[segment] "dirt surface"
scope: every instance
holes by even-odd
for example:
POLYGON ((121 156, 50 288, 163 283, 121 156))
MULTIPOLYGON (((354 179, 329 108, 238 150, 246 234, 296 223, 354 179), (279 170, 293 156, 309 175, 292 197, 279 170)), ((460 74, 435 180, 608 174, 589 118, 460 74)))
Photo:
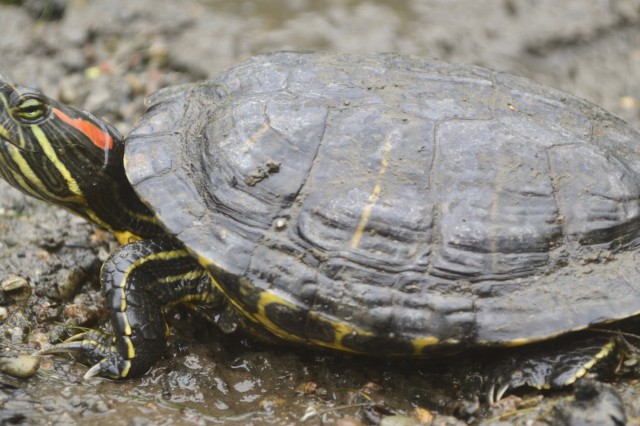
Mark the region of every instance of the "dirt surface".
MULTIPOLYGON (((254 54, 277 50, 393 51, 479 65, 523 75, 593 101, 640 129, 640 0, 540 0, 450 1, 428 0, 274 0, 268 1, 202 0, 75 1, 56 0, 0 1, 0 73, 102 116, 126 133, 143 113, 144 96, 164 86, 208 78, 254 54)), ((120 384, 103 379, 82 380, 86 368, 68 358, 44 358, 36 377, 20 380, 0 373, 0 424, 210 424, 378 424, 417 424, 436 414, 435 424, 486 422, 493 424, 550 424, 559 418, 553 407, 574 397, 572 391, 556 393, 524 393, 491 407, 458 399, 457 384, 413 363, 361 359, 266 346, 240 334, 224 335, 190 314, 178 310, 171 321, 173 327, 166 357, 145 377, 120 384)), ((0 349, 3 355, 29 353, 67 336, 70 326, 95 327, 105 321, 96 273, 115 243, 108 235, 59 209, 29 199, 0 181, 0 285, 16 284, 18 290, 0 291, 0 349)), ((630 423, 640 423, 640 384, 631 377, 613 382, 624 401, 630 423)))

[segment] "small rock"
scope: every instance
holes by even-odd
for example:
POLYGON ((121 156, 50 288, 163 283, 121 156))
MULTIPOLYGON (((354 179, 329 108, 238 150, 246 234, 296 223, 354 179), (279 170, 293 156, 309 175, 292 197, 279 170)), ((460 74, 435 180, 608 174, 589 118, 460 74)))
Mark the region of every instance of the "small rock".
MULTIPOLYGON (((88 95, 85 101, 86 108, 91 111, 98 111, 110 102, 113 95, 111 91, 105 85, 96 83, 96 87, 88 95)), ((90 67, 85 72, 86 77, 90 80, 97 80, 102 76, 102 71, 97 67, 90 67)))
POLYGON ((20 300, 24 300, 28 299, 31 294, 31 289, 28 282, 25 278, 15 275, 10 274, 7 278, 0 283, 0 287, 5 294, 11 299, 15 301, 20 300))
POLYGON ((28 378, 33 376, 37 371, 39 367, 40 359, 39 357, 30 355, 17 355, 19 356, 7 357, 0 357, 0 371, 8 375, 18 378, 28 378))
POLYGON ((149 48, 148 52, 149 56, 149 59, 159 67, 163 67, 166 63, 167 59, 169 55, 169 51, 166 45, 161 41, 155 41, 149 48))
POLYGON ((268 158, 263 161, 263 163, 257 166, 256 169, 245 176, 244 181, 248 186, 255 186, 259 182, 269 177, 269 175, 280 172, 281 162, 275 161, 269 158, 268 158))
POLYGON ((79 287, 84 281, 86 277, 86 273, 81 268, 75 267, 77 268, 70 269, 69 271, 58 286, 58 292, 60 297, 64 300, 71 300, 77 291, 79 287))
MULTIPOLYGON (((68 103, 78 103, 80 98, 80 94, 78 90, 79 80, 77 74, 72 77, 70 76, 63 79, 59 82, 58 97, 61 102, 68 103)), ((72 69, 78 66, 82 67, 79 63, 75 64, 71 61, 78 61, 78 59, 70 56, 69 61, 70 63, 66 65, 68 69, 72 69)))
POLYGON ((285 229, 287 225, 287 220, 283 218, 277 218, 275 222, 275 228, 277 231, 281 231, 285 229))
POLYGON ((23 343, 24 333, 24 331, 19 327, 14 327, 9 331, 10 335, 11 343, 15 345, 17 345, 23 343))
POLYGON ((385 416, 387 417, 382 418, 379 424, 381 426, 420 426, 420 423, 415 419, 411 417, 398 415, 385 416))
POLYGON ((555 408, 555 415, 554 424, 568 426, 587 426, 594 425, 605 426, 609 425, 614 426, 626 424, 627 420, 624 410, 624 406, 619 395, 613 386, 599 382, 590 380, 581 380, 576 385, 574 401, 559 404, 555 408))
POLYGON ((48 302, 44 302, 36 308, 35 307, 37 322, 41 324, 54 322, 60 320, 61 313, 63 308, 60 306, 55 306, 48 302))
POLYGON ((432 424, 432 423, 434 419, 434 415, 428 410, 423 408, 417 407, 414 411, 415 418, 421 423, 419 424, 428 425, 432 424))
MULTIPOLYGON (((57 424, 72 426, 77 424, 77 422, 73 419, 69 413, 65 411, 60 416, 57 420, 57 424)), ((136 424, 138 423, 133 423, 136 424)))
POLYGON ((619 99, 619 104, 623 109, 628 110, 632 110, 640 108, 640 99, 636 98, 632 96, 624 96, 619 99))
POLYGON ((29 12, 32 17, 39 20, 49 21, 60 20, 64 15, 67 4, 67 0, 26 0, 24 4, 25 9, 29 12))
POLYGON ((286 405, 287 401, 285 399, 276 397, 266 397, 259 402, 259 408, 264 412, 269 413, 273 413, 276 411, 277 407, 286 405))
POLYGON ((304 394, 311 394, 315 393, 318 387, 317 383, 312 381, 309 381, 304 384, 304 394))
POLYGON ((367 382, 365 385, 360 388, 360 392, 361 392, 367 395, 372 395, 377 392, 379 392, 383 390, 382 386, 376 383, 372 382, 367 382))
POLYGON ((354 418, 348 417, 343 417, 345 418, 338 419, 335 423, 336 426, 361 426, 362 424, 360 421, 354 418))
MULTIPOLYGON (((73 72, 81 71, 87 67, 87 62, 86 57, 82 51, 78 49, 64 49, 61 53, 61 60, 67 70, 73 72)), ((73 90, 73 88, 67 86, 66 89, 69 90, 73 90)), ((75 101, 79 98, 76 96, 75 101)))
POLYGON ((49 340, 46 334, 41 332, 33 332, 29 337, 29 342, 34 348, 38 349, 42 349, 46 347, 50 346, 49 341, 49 340))
POLYGON ((8 317, 8 310, 4 307, 0 307, 0 321, 3 321, 7 319, 8 317))

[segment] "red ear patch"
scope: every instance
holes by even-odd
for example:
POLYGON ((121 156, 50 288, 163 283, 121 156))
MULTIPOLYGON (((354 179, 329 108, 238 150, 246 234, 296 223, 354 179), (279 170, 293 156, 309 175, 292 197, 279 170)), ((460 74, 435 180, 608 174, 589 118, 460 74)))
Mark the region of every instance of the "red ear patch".
POLYGON ((113 139, 109 133, 105 132, 89 121, 80 118, 76 119, 71 118, 55 107, 53 110, 57 117, 78 130, 88 137, 95 146, 104 150, 111 150, 113 147, 113 139))

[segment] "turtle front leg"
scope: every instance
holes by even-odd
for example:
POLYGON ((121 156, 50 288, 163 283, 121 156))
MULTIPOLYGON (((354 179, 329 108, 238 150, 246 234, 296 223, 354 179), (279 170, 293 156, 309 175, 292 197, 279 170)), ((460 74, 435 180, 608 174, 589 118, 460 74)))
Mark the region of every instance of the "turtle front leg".
POLYGON ((186 303, 216 306, 222 303, 221 295, 213 285, 208 274, 182 246, 169 239, 154 239, 135 242, 121 247, 114 251, 103 265, 101 272, 102 289, 107 308, 110 312, 113 335, 93 330, 79 334, 43 352, 44 353, 78 352, 90 363, 94 364, 84 377, 91 377, 97 375, 113 378, 130 378, 142 375, 157 361, 165 349, 168 330, 164 317, 165 311, 170 307, 179 303, 186 303))

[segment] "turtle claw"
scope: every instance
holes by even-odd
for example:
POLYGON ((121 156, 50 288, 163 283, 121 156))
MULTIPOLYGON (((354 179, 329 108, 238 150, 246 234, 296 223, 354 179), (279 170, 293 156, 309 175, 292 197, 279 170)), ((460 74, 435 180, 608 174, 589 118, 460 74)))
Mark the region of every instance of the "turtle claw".
POLYGON ((509 382, 502 383, 498 382, 492 382, 486 394, 487 403, 491 405, 498 402, 499 402, 510 388, 511 387, 509 382))
POLYGON ((493 405, 495 402, 495 385, 493 382, 490 386, 486 395, 487 400, 488 404, 493 405))
POLYGON ((98 364, 95 364, 84 374, 83 379, 88 380, 97 376, 100 375, 101 371, 101 363, 96 363, 98 364))
POLYGON ((89 331, 77 334, 70 337, 61 343, 53 345, 52 347, 40 351, 40 354, 47 355, 65 353, 79 353, 87 359, 87 360, 97 362, 106 356, 115 349, 113 336, 108 335, 94 330, 89 331))
MULTIPOLYGON (((493 398, 493 402, 492 400, 491 403, 495 403, 500 401, 508 390, 509 390, 510 386, 508 382, 501 385, 500 386, 491 396, 493 398)), ((492 391, 494 390, 493 388, 492 391)))
POLYGON ((131 361, 125 358, 119 353, 115 344, 115 340, 113 336, 93 330, 77 334, 62 342, 40 352, 41 355, 51 355, 65 353, 74 353, 79 354, 82 359, 92 366, 83 377, 86 379, 99 376, 117 379, 126 377, 131 367, 131 361))
POLYGON ((85 374, 83 378, 87 380, 97 376, 105 377, 115 379, 121 379, 127 377, 129 371, 131 367, 131 361, 124 359, 116 352, 103 359, 99 362, 93 365, 85 374))

